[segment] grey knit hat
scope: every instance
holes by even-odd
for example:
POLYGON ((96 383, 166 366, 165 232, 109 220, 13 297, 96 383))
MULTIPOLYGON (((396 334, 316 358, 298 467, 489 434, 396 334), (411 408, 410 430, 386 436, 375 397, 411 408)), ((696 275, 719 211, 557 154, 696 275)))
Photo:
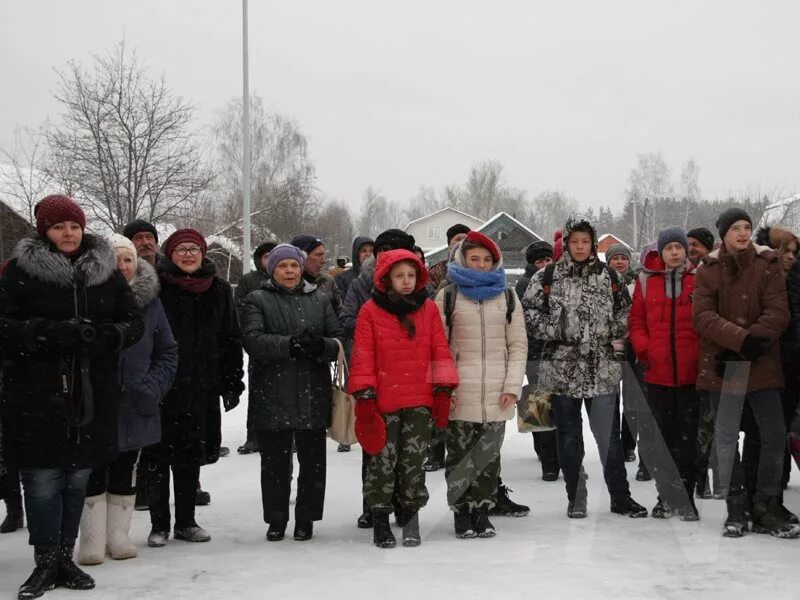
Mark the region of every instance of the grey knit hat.
POLYGON ((657 249, 660 256, 665 246, 673 242, 677 242, 681 244, 688 254, 689 245, 687 235, 684 229, 676 226, 666 228, 659 232, 657 243, 657 249))
POLYGON ((613 244, 606 250, 605 254, 606 262, 610 260, 615 256, 620 255, 624 255, 628 259, 629 263, 632 262, 632 254, 629 248, 622 244, 613 244))

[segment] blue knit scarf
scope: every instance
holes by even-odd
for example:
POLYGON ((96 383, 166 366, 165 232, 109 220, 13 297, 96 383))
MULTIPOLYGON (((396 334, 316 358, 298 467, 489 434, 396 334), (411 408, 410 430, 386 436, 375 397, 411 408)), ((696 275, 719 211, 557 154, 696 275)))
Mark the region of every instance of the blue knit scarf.
POLYGON ((504 293, 506 286, 505 270, 501 268, 488 272, 484 272, 461 266, 452 261, 448 266, 447 277, 448 281, 457 285, 462 293, 472 300, 479 301, 490 299, 504 293))

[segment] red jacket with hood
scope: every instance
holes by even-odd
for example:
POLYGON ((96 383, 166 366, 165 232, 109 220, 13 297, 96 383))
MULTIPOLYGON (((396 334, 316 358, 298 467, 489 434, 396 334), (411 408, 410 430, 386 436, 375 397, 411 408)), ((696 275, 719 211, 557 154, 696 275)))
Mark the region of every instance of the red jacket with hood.
MULTIPOLYGON (((350 394, 370 387, 376 392, 379 412, 390 413, 405 408, 425 406, 433 407, 433 386, 457 387, 458 383, 457 370, 449 349, 439 311, 434 302, 427 298, 420 308, 409 315, 415 326, 415 336, 411 338, 396 316, 383 309, 372 298, 361 307, 357 319, 348 386, 350 394)), ((383 292, 387 289, 383 280, 397 262, 410 261, 417 267, 416 291, 424 289, 429 277, 425 267, 414 254, 406 250, 382 251, 377 260, 374 278, 376 289, 383 292)))
POLYGON ((645 366, 645 383, 671 387, 694 385, 697 380, 700 350, 700 341, 692 322, 692 304, 695 282, 694 266, 687 260, 683 268, 668 271, 657 251, 650 251, 645 258, 644 266, 636 284, 629 320, 629 337, 637 357, 645 366))

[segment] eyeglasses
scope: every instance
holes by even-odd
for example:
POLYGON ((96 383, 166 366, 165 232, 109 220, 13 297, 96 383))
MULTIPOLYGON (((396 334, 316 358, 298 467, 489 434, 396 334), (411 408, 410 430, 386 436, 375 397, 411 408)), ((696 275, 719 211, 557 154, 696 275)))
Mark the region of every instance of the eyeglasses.
POLYGON ((201 254, 201 248, 196 246, 192 247, 180 247, 175 249, 174 252, 180 256, 187 256, 185 255, 195 256, 201 254))

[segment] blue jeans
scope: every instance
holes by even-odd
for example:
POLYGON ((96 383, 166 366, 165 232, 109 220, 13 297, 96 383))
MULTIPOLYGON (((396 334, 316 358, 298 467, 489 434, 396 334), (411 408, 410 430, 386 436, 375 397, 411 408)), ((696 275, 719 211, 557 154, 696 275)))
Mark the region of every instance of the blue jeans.
POLYGON ((625 467, 620 428, 619 402, 616 394, 610 394, 585 399, 555 395, 551 396, 551 404, 556 426, 556 435, 559 463, 564 476, 569 502, 574 501, 578 497, 586 498, 586 490, 582 462, 585 455, 582 428, 581 406, 585 401, 592 431, 598 448, 608 490, 613 500, 620 500, 630 495, 625 467))
POLYGON ((27 514, 30 546, 42 546, 73 545, 77 539, 87 484, 92 470, 88 468, 79 469, 62 467, 53 468, 21 468, 20 472, 24 491, 25 510, 27 514))

